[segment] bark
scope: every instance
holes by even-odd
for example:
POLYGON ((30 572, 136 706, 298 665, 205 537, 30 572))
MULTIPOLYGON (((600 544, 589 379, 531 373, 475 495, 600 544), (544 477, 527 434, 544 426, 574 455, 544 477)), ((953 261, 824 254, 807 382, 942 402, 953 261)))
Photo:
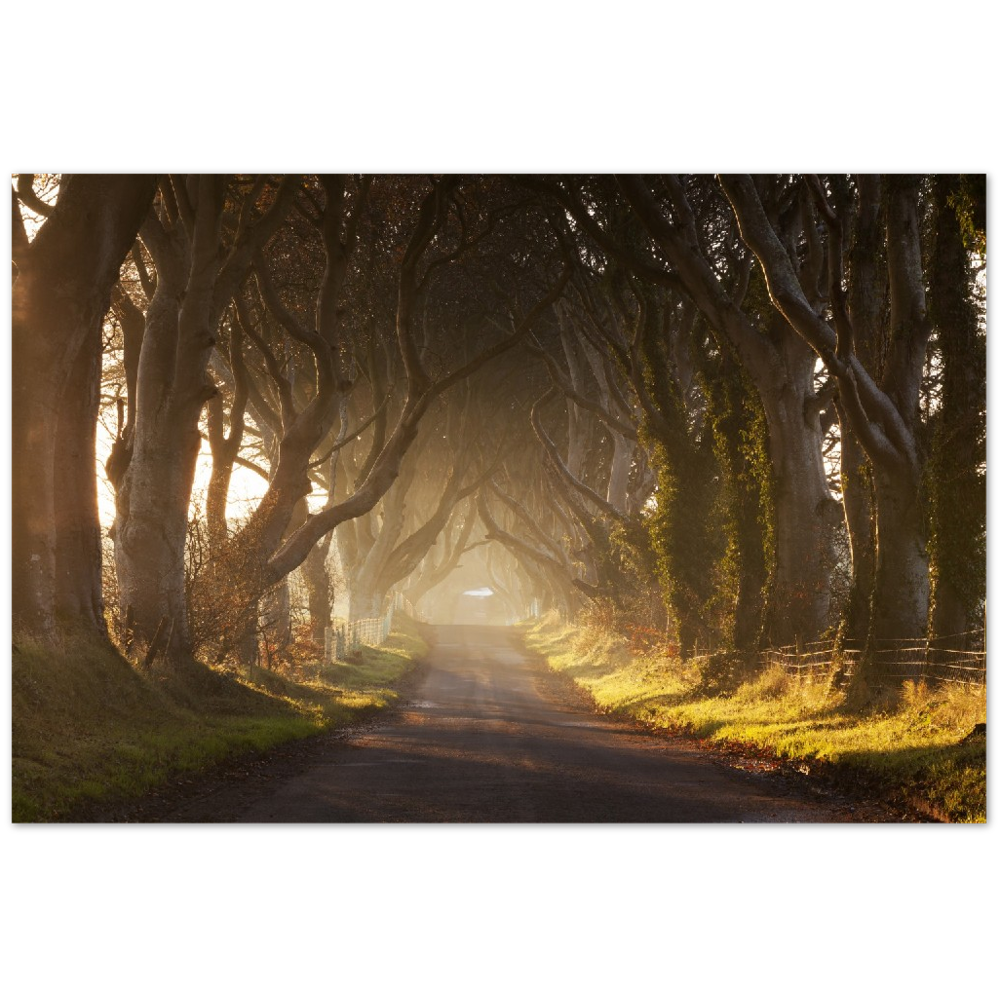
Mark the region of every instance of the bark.
POLYGON ((498 487, 494 481, 489 486, 489 493, 496 498, 513 513, 515 520, 513 525, 517 530, 518 535, 525 543, 534 545, 537 551, 556 561, 560 567, 562 575, 571 580, 575 577, 576 573, 569 556, 561 544, 553 539, 540 523, 541 518, 536 519, 522 503, 498 487), (535 541, 529 543, 529 537, 535 541))
POLYGON ((936 636, 959 636, 980 619, 985 596, 986 481, 985 476, 986 351, 972 294, 972 275, 957 210, 970 179, 946 175, 935 179, 937 234, 928 275, 932 314, 943 368, 939 412, 935 415, 928 481, 932 556, 932 633, 936 636))
POLYGON ((464 487, 459 488, 461 477, 454 470, 433 514, 394 548, 388 555, 378 576, 378 588, 385 594, 398 583, 411 575, 438 540, 445 529, 457 504, 471 495, 479 486, 485 475, 464 487))
MULTIPOLYGON (((589 425, 586 415, 570 398, 566 403, 567 419, 567 452, 565 464, 570 476, 578 480, 582 477, 584 464, 588 451, 586 436, 589 425)), ((578 392, 584 381, 581 370, 581 365, 586 362, 578 357, 578 349, 574 340, 570 339, 564 328, 561 332, 562 345, 571 383, 578 392)))
MULTIPOLYGON (((564 461, 557 448, 541 422, 541 411, 545 404, 555 397, 555 388, 550 388, 542 397, 533 404, 530 413, 531 422, 537 438, 542 445, 553 466, 562 480, 584 500, 589 502, 598 510, 617 520, 624 521, 628 518, 603 496, 586 483, 569 468, 568 462, 564 461)), ((572 451, 574 438, 574 426, 571 420, 569 437, 572 451)))
POLYGON ((526 611, 529 601, 521 596, 518 576, 514 573, 508 572, 504 581, 500 580, 493 564, 493 558, 487 558, 486 569, 489 585, 494 592, 500 596, 508 610, 511 622, 516 622, 527 617, 526 611))
POLYGON ((359 581, 352 585, 349 592, 348 609, 348 619, 353 622, 359 620, 382 617, 385 607, 386 594, 382 592, 376 592, 375 586, 367 581, 359 581))
POLYGON ((115 547, 122 611, 133 620, 136 638, 149 642, 163 619, 170 623, 167 657, 174 660, 190 655, 193 643, 186 606, 184 558, 190 500, 200 442, 199 420, 204 406, 217 392, 207 372, 219 321, 251 264, 253 254, 272 236, 285 215, 297 178, 285 178, 271 207, 251 225, 248 221, 251 205, 244 204, 236 238, 228 249, 221 238, 226 179, 205 174, 199 177, 173 177, 161 184, 161 213, 147 219, 141 234, 157 268, 157 287, 148 307, 137 376, 136 419, 131 431, 130 456, 116 495, 115 547))
MULTIPOLYGON (((145 321, 143 312, 119 283, 113 291, 112 300, 112 307, 119 321, 123 337, 123 362, 126 381, 126 403, 127 425, 134 420, 138 366, 145 325, 145 321)), ((149 300, 156 290, 150 286, 149 300)), ((133 247, 132 258, 136 259, 136 251, 133 247)))
POLYGON ((12 293, 12 607, 15 625, 46 636, 54 635, 57 610, 65 610, 73 619, 103 631, 100 588, 99 530, 96 509, 96 474, 93 447, 93 422, 81 419, 92 412, 98 385, 102 321, 108 310, 111 288, 154 193, 155 178, 135 175, 64 175, 58 203, 30 245, 19 247, 12 293))
POLYGON ((629 500, 629 487, 637 443, 616 432, 612 431, 610 435, 612 443, 612 455, 606 495, 607 501, 618 511, 627 516, 632 512, 629 500))
POLYGON ((90 337, 83 345, 59 402, 58 431, 55 454, 56 610, 58 616, 99 632, 106 630, 102 589, 102 547, 97 498, 96 459, 96 433, 100 400, 102 345, 99 337, 90 337))
POLYGON ((767 507, 773 491, 773 467, 760 460, 766 435, 758 408, 759 397, 749 385, 741 367, 729 353, 722 352, 717 366, 708 369, 704 385, 714 438, 714 451, 722 473, 723 508, 727 522, 728 549, 724 566, 736 587, 732 613, 732 626, 723 639, 738 650, 751 651, 770 638, 774 595, 771 583, 774 519, 767 507))
POLYGON ((621 515, 630 514, 629 489, 635 455, 638 445, 634 410, 628 406, 612 380, 606 357, 598 352, 591 343, 581 341, 581 350, 589 365, 590 373, 588 381, 598 389, 599 401, 599 417, 605 413, 613 416, 613 420, 607 424, 611 445, 611 453, 607 475, 606 499, 621 515))
POLYGON ((208 436, 212 457, 211 471, 206 493, 205 514, 208 530, 214 544, 223 545, 228 535, 227 507, 229 490, 239 445, 239 441, 225 434, 223 423, 223 401, 220 394, 207 401, 206 410, 208 436))
POLYGON ((775 645, 813 641, 829 623, 830 598, 829 579, 833 564, 832 531, 839 512, 829 493, 822 457, 823 434, 817 409, 811 405, 814 359, 808 346, 789 337, 785 342, 786 360, 780 384, 761 394, 762 406, 767 417, 769 448, 775 484, 774 502, 775 562, 773 600, 776 614, 772 618, 770 640, 775 645))
POLYGON ((326 628, 331 626, 333 603, 333 588, 327 563, 332 536, 328 535, 314 546, 300 568, 307 591, 311 636, 320 642, 324 637, 326 628))
MULTIPOLYGON (((887 279, 885 271, 884 232, 881 205, 882 179, 877 175, 862 175, 857 178, 856 205, 852 206, 854 222, 850 242, 849 257, 852 278, 846 296, 847 321, 841 347, 853 349, 867 370, 876 374, 883 351, 880 344, 882 319, 887 310, 887 279)), ((864 649, 871 633, 876 556, 875 496, 871 465, 841 403, 838 399, 835 403, 841 431, 841 486, 845 519, 851 550, 851 587, 842 625, 846 640, 864 649)), ((850 203, 842 193, 840 202, 846 210, 850 203)))
POLYGON ((873 628, 876 643, 910 640, 924 636, 927 628, 930 587, 924 523, 925 515, 917 483, 904 476, 891 474, 876 468, 875 476, 877 548, 873 628))
POLYGON ((775 584, 781 599, 792 601, 791 615, 776 614, 771 640, 776 643, 814 640, 826 626, 830 600, 828 570, 832 562, 831 546, 826 534, 829 524, 829 496, 821 466, 822 436, 815 431, 818 420, 811 411, 813 358, 802 351, 792 326, 779 324, 766 336, 751 323, 704 257, 692 213, 677 179, 670 179, 671 200, 677 213, 677 224, 668 221, 640 178, 620 177, 618 182, 644 227, 672 264, 683 287, 714 330, 729 341, 759 393, 766 414, 770 449, 777 486, 775 498, 775 584))
POLYGON ((922 470, 917 441, 919 425, 919 390, 929 330, 925 308, 917 206, 918 190, 915 178, 894 178, 888 189, 885 229, 890 293, 890 351, 880 387, 854 351, 855 332, 844 300, 842 259, 842 223, 825 202, 822 190, 816 195, 826 211, 832 234, 830 241, 832 304, 836 333, 810 303, 797 278, 792 261, 767 218, 750 177, 726 178, 722 184, 739 220, 742 235, 764 267, 771 300, 793 328, 822 357, 838 384, 842 411, 873 464, 878 525, 873 629, 876 641, 921 637, 926 632, 928 604, 927 555, 918 489, 922 470))
POLYGON ((874 498, 871 468, 862 449, 846 421, 841 419, 841 483, 844 511, 851 553, 851 588, 843 619, 843 635, 855 645, 864 648, 867 642, 872 622, 872 602, 875 586, 876 535, 874 498))
MULTIPOLYGON (((181 335, 179 294, 161 272, 157 291, 149 307, 139 372, 137 417, 132 436, 131 459, 118 491, 115 530, 115 548, 122 610, 133 621, 135 638, 149 642, 163 618, 172 624, 167 652, 170 657, 190 651, 191 639, 187 616, 184 561, 189 506, 200 445, 198 422, 202 407, 212 390, 195 358, 191 359, 181 335)), ((202 347, 207 357, 210 344, 202 347)))
POLYGON ((362 559, 355 558, 354 568, 349 574, 351 594, 359 593, 359 607, 370 607, 382 602, 392 588, 412 575, 445 531, 457 505, 471 495, 494 471, 495 464, 477 472, 470 471, 469 451, 474 440, 471 400, 468 394, 460 407, 454 399, 445 427, 444 440, 448 442, 447 449, 436 454, 430 450, 439 436, 428 436, 428 447, 408 454, 403 471, 382 502, 382 523, 377 533, 362 540, 356 533, 352 540, 357 548, 365 547, 367 551, 362 559), (423 514, 430 504, 434 505, 428 517, 423 514), (448 462, 444 470, 440 466, 442 458, 448 462))

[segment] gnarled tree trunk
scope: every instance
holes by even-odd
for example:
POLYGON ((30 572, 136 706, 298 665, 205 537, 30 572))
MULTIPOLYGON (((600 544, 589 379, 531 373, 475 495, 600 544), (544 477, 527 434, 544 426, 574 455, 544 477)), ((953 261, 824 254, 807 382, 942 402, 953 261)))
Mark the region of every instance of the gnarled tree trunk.
POLYGON ((48 637, 54 635, 57 613, 65 613, 72 622, 103 630, 94 448, 95 399, 99 390, 101 330, 112 286, 153 196, 155 178, 135 175, 64 175, 57 205, 33 242, 16 253, 17 274, 12 288, 12 588, 14 625, 48 637))
POLYGON ((830 495, 822 462, 822 433, 818 414, 809 414, 810 387, 813 362, 810 351, 796 378, 790 379, 772 392, 761 392, 762 404, 768 419, 768 432, 775 485, 774 496, 775 567, 773 600, 776 612, 772 619, 770 640, 775 645, 813 641, 829 623, 830 599, 830 575, 834 561, 832 541, 835 519, 841 515, 830 495))
POLYGON ((167 652, 171 657, 191 652, 191 639, 187 614, 184 561, 190 500, 201 441, 198 424, 203 405, 215 388, 207 382, 204 365, 211 345, 204 342, 200 357, 184 350, 179 293, 161 271, 156 293, 148 308, 145 334, 140 360, 136 418, 131 441, 131 459, 118 488, 114 536, 122 613, 133 623, 135 637, 149 643, 162 623, 170 631, 167 652))

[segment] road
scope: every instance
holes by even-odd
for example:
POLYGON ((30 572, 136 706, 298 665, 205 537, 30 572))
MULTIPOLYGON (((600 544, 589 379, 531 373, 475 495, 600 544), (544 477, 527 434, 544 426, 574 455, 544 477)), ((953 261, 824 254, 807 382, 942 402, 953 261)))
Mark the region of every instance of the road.
POLYGON ((511 630, 476 626, 438 626, 423 678, 411 701, 380 723, 340 739, 320 738, 303 757, 284 761, 244 782, 229 780, 153 818, 163 822, 454 822, 533 823, 634 822, 841 822, 884 817, 864 814, 843 800, 823 799, 778 774, 754 774, 728 766, 719 755, 696 741, 648 732, 625 720, 595 714, 521 647, 511 630))

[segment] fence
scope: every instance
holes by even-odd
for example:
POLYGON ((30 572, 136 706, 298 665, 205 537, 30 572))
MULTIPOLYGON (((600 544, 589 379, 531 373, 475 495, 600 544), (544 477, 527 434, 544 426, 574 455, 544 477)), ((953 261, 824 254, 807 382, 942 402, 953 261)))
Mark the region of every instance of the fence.
POLYGON ((359 650, 363 646, 375 647, 384 644, 392 630, 394 612, 399 611, 418 621, 423 618, 402 594, 398 593, 393 595, 385 616, 351 620, 325 630, 324 663, 329 664, 359 650))
MULTIPOLYGON (((889 644, 883 642, 873 654, 888 678, 980 685, 986 684, 985 631, 979 630, 930 640, 903 640, 889 644)), ((789 674, 805 681, 817 681, 827 679, 835 673, 848 678, 855 672, 862 656, 857 643, 838 650, 828 641, 768 650, 761 653, 762 667, 779 666, 789 674)))
POLYGON ((324 663, 329 664, 336 660, 342 660, 348 655, 357 651, 363 646, 379 646, 385 643, 391 631, 395 604, 394 600, 383 617, 358 619, 342 623, 335 627, 326 629, 325 634, 324 663))

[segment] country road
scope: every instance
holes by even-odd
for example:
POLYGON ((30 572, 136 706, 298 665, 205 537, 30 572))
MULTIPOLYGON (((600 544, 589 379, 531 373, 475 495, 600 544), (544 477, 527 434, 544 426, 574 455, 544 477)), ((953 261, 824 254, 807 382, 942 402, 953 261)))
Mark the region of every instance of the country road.
POLYGON ((730 767, 698 742, 643 731, 629 722, 595 714, 521 648, 512 630, 474 626, 437 626, 421 684, 408 703, 382 722, 340 738, 319 738, 302 754, 267 765, 247 781, 225 780, 156 815, 133 817, 168 822, 508 822, 839 822, 887 818, 839 800, 824 801, 777 774, 753 774, 730 767))

